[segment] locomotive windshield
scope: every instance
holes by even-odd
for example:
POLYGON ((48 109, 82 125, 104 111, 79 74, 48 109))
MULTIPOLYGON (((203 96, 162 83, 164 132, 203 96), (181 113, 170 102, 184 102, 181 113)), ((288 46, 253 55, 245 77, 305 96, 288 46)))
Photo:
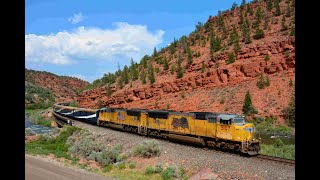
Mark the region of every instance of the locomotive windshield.
POLYGON ((245 119, 243 118, 236 118, 235 117, 234 122, 238 124, 242 124, 245 123, 245 119))

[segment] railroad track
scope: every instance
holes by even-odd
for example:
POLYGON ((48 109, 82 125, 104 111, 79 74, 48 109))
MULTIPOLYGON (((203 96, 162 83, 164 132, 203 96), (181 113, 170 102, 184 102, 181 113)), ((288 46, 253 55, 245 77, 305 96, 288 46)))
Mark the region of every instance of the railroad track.
POLYGON ((281 163, 289 165, 295 165, 295 160, 288 159, 277 157, 265 155, 260 155, 262 154, 255 156, 255 158, 263 160, 273 161, 279 163, 281 163))

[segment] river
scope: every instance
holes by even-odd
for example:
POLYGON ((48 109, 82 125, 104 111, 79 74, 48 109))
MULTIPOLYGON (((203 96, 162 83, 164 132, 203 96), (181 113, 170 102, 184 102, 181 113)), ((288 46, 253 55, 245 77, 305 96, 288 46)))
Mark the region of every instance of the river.
POLYGON ((51 131, 52 131, 53 128, 39 125, 32 123, 31 119, 25 115, 25 128, 29 128, 37 134, 42 134, 47 133, 51 131))

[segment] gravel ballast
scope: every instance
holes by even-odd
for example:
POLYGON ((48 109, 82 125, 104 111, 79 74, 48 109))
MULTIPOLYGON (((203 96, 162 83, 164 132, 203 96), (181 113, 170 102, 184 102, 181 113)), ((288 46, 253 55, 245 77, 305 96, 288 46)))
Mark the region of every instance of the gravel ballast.
MULTIPOLYGON (((187 169, 196 172, 204 168, 209 168, 222 179, 291 179, 295 179, 295 166, 287 165, 265 160, 260 160, 256 158, 245 157, 234 154, 211 149, 181 144, 165 140, 157 139, 161 148, 161 155, 157 158, 157 162, 177 164, 178 163, 187 169)), ((134 146, 148 139, 154 139, 150 137, 141 136, 127 132, 123 132, 105 127, 100 127, 76 121, 75 126, 88 129, 92 133, 98 136, 100 141, 107 145, 123 144, 125 152, 130 152, 134 146)))

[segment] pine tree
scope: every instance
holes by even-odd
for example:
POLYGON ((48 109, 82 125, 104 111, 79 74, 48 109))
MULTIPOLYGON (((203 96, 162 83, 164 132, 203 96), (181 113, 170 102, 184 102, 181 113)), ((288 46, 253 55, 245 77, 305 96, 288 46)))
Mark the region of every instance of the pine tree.
POLYGON ((246 4, 246 0, 242 0, 241 6, 244 7, 246 4))
POLYGON ((267 30, 268 28, 269 18, 266 16, 265 15, 264 22, 264 30, 267 30))
POLYGON ((156 57, 157 57, 157 51, 155 46, 154 49, 153 56, 156 57))
POLYGON ((148 78, 150 82, 150 84, 153 84, 155 82, 154 71, 153 67, 151 62, 149 63, 148 72, 148 78))
POLYGON ((290 17, 291 15, 289 3, 287 3, 286 16, 286 17, 290 17))
POLYGON ((268 53, 265 58, 265 61, 269 61, 270 59, 270 57, 268 53))
POLYGON ((239 13, 239 25, 242 25, 244 23, 244 19, 242 11, 239 13))
POLYGON ((272 8, 272 0, 267 0, 267 10, 270 12, 272 8))
POLYGON ((252 103, 251 96, 249 91, 246 92, 246 93, 244 102, 242 110, 245 115, 249 115, 256 114, 257 112, 257 111, 254 107, 252 103))
POLYGON ((270 86, 270 81, 268 75, 267 75, 265 83, 265 86, 270 86))
POLYGON ((262 29, 258 28, 256 28, 256 34, 252 37, 255 39, 259 39, 264 38, 264 31, 262 29))
POLYGON ((164 70, 168 70, 169 69, 169 65, 166 57, 164 59, 164 70))
POLYGON ((263 89, 265 86, 265 82, 262 72, 259 76, 259 78, 257 82, 257 84, 256 84, 259 89, 263 89))
POLYGON ((142 82, 142 84, 146 84, 146 75, 144 69, 142 69, 140 76, 140 78, 142 82))
POLYGON ((235 2, 232 4, 231 11, 235 10, 238 6, 236 2, 235 2))
POLYGON ((130 72, 131 74, 131 78, 133 81, 138 79, 138 73, 137 66, 134 62, 132 58, 131 59, 131 67, 129 68, 131 68, 130 72))
POLYGON ((254 28, 259 27, 261 22, 261 20, 263 16, 263 12, 261 8, 262 7, 258 7, 256 11, 255 18, 256 21, 253 23, 254 28))
POLYGON ((229 55, 229 57, 226 63, 229 64, 236 62, 235 61, 235 56, 233 52, 230 52, 229 55))
POLYGON ((247 4, 247 11, 246 12, 250 14, 251 17, 253 15, 253 11, 250 5, 251 4, 247 4))
POLYGON ((288 29, 287 25, 286 24, 285 17, 284 13, 283 15, 281 23, 281 27, 282 25, 281 31, 284 31, 288 29))
POLYGON ((126 84, 129 82, 128 69, 128 68, 125 64, 122 74, 122 79, 125 84, 126 84))
POLYGON ((250 33, 250 24, 248 19, 246 17, 245 19, 245 23, 243 24, 242 31, 243 36, 245 44, 248 44, 252 42, 251 40, 250 33))
POLYGON ((111 97, 112 93, 112 92, 109 82, 107 85, 107 96, 110 97, 111 97))
POLYGON ((122 75, 118 80, 118 86, 121 90, 123 87, 123 80, 122 75))
POLYGON ((204 73, 205 69, 205 66, 204 61, 202 62, 201 73, 204 73))
POLYGON ((187 51, 188 61, 187 62, 189 65, 192 64, 193 60, 190 48, 191 47, 187 46, 187 50, 185 51, 187 51))
POLYGON ((177 61, 177 66, 178 66, 176 71, 177 73, 177 77, 178 79, 183 77, 183 72, 181 64, 181 56, 180 53, 177 61))
POLYGON ((294 23, 291 28, 291 30, 290 35, 293 36, 295 35, 295 28, 294 23))
POLYGON ((274 5, 276 9, 275 16, 279 16, 281 13, 280 7, 279 2, 280 4, 279 0, 276 0, 274 5))

